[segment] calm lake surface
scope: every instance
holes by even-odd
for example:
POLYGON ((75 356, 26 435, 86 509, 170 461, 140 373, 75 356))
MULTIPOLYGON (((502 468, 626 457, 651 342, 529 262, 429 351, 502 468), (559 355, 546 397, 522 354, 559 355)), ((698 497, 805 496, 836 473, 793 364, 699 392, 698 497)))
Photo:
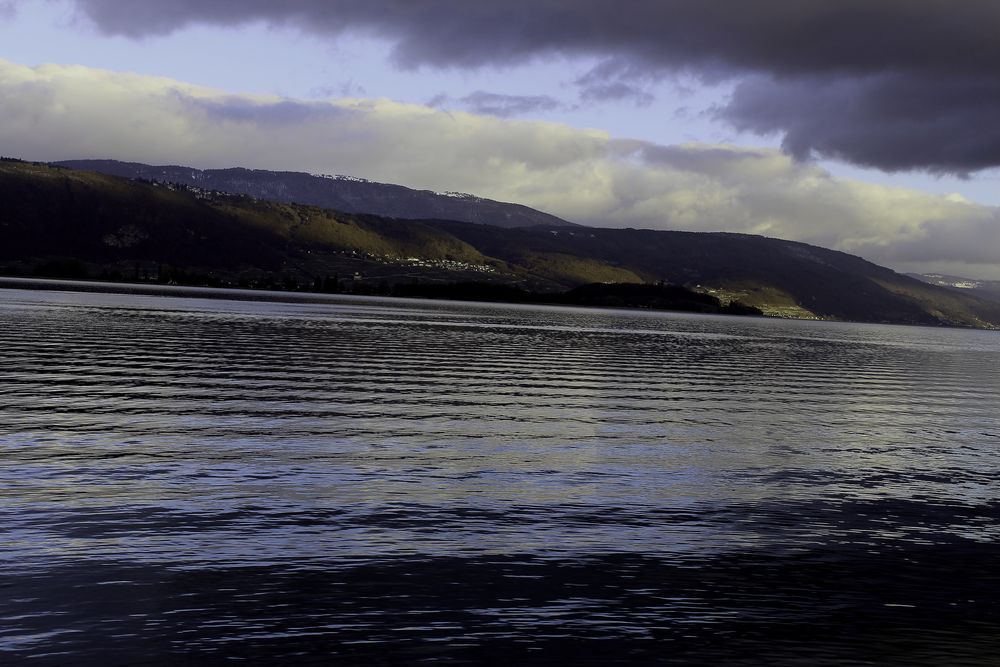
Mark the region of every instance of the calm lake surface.
POLYGON ((25 665, 463 663, 526 664, 788 664, 996 665, 1000 647, 1000 336, 994 332, 633 312, 348 298, 276 301, 193 298, 197 290, 166 290, 164 296, 2 289, 0 293, 0 663, 25 665))

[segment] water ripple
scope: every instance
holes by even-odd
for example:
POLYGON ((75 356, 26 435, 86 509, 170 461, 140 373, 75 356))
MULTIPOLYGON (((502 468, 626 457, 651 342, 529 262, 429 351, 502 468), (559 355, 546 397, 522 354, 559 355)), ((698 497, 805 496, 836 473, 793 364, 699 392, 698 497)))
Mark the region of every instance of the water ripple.
POLYGON ((200 291, 167 291, 164 296, 0 290, 0 641, 0 652, 38 665, 75 664, 210 664, 236 659, 299 662, 505 662, 797 664, 989 664, 1000 648, 999 508, 995 481, 1000 475, 1000 343, 992 332, 586 310, 349 299, 314 299, 289 302, 202 299, 200 291))

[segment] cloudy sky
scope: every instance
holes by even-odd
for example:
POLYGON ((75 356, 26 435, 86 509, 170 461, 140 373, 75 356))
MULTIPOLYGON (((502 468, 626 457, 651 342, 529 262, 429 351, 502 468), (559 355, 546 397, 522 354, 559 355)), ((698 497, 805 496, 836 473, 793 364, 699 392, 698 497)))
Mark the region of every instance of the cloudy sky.
POLYGON ((241 166, 344 174, 438 190, 457 190, 527 204, 583 224, 766 234, 842 249, 894 268, 1000 279, 1000 1, 980 0, 509 0, 503 3, 448 0, 0 0, 0 154, 40 160, 101 157, 202 167, 241 166))

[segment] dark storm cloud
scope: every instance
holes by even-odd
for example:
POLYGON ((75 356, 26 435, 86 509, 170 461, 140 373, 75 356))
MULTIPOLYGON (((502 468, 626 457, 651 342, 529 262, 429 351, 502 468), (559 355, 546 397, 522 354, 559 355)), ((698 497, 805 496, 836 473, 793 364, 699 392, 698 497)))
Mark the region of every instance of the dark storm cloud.
POLYGON ((997 165, 1000 158, 1000 76, 961 76, 930 82, 919 76, 893 72, 865 77, 825 79, 815 77, 780 80, 758 77, 739 83, 729 104, 718 113, 738 128, 763 134, 782 133, 784 150, 801 159, 819 155, 889 170, 923 169, 960 174, 997 165))
POLYGON ((232 25, 256 21, 295 25, 316 33, 336 34, 349 29, 367 30, 395 40, 398 57, 406 64, 465 66, 509 63, 548 53, 599 54, 637 58, 657 65, 703 67, 711 64, 737 69, 756 69, 779 73, 866 72, 888 68, 937 68, 991 70, 1000 62, 1000 40, 996 39, 1000 16, 1000 4, 992 0, 760 0, 737 2, 730 0, 514 0, 498 3, 461 0, 198 0, 77 0, 78 6, 106 32, 131 36, 166 33, 193 23, 232 25))
MULTIPOLYGON (((799 155, 817 152, 887 169, 910 168, 962 172, 1000 164, 1000 148, 983 138, 981 124, 968 122, 996 113, 995 90, 1000 64, 1000 2, 989 0, 670 0, 513 0, 503 3, 452 0, 196 0, 76 0, 79 8, 107 33, 136 37, 166 33, 194 23, 235 25, 256 21, 293 26, 321 36, 356 30, 392 41, 399 66, 472 67, 523 63, 545 55, 581 56, 622 63, 655 79, 667 72, 686 71, 714 80, 752 75, 721 115, 745 130, 785 133, 785 144, 799 155), (770 120, 759 114, 766 95, 778 95, 786 104, 770 120), (892 101, 892 90, 906 91, 921 107, 892 101), (830 124, 816 120, 817 97, 828 105, 818 110, 820 117, 838 121, 830 124), (888 130, 890 134, 866 150, 865 142, 888 130), (870 82, 890 81, 889 92, 870 82)), ((603 81, 596 77, 580 84, 582 100, 624 98, 642 101, 642 80, 611 74, 603 81)))

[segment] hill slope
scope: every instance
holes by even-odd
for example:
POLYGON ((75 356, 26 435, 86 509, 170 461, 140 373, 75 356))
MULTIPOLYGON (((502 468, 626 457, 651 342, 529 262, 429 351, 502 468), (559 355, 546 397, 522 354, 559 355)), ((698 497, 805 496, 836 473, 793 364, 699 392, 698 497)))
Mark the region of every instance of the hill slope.
POLYGON ((352 213, 365 213, 398 218, 435 218, 487 224, 508 228, 542 225, 559 226, 573 226, 569 222, 523 205, 501 202, 459 193, 439 193, 347 177, 317 176, 299 172, 281 172, 238 168, 203 170, 180 166, 154 166, 110 160, 79 160, 55 163, 62 166, 128 178, 169 182, 277 202, 307 204, 352 213))
POLYGON ((996 303, 933 286, 848 254, 805 244, 743 234, 680 232, 620 229, 556 229, 494 230, 488 227, 443 223, 431 223, 479 249, 484 254, 544 272, 549 258, 580 257, 606 265, 630 270, 644 280, 700 286, 711 293, 762 308, 767 313, 797 317, 818 317, 859 321, 962 324, 974 326, 997 325, 1000 312, 996 303))
POLYGON ((850 255, 805 244, 745 235, 564 227, 513 229, 440 220, 405 220, 332 211, 304 205, 268 202, 242 197, 125 180, 96 173, 4 160, 0 173, 0 271, 47 275, 133 277, 169 280, 195 275, 219 284, 270 285, 320 285, 329 280, 363 274, 364 284, 387 283, 482 281, 539 290, 562 290, 593 282, 665 282, 693 287, 728 301, 737 299, 771 314, 876 322, 1000 326, 1000 305, 921 282, 850 255))

